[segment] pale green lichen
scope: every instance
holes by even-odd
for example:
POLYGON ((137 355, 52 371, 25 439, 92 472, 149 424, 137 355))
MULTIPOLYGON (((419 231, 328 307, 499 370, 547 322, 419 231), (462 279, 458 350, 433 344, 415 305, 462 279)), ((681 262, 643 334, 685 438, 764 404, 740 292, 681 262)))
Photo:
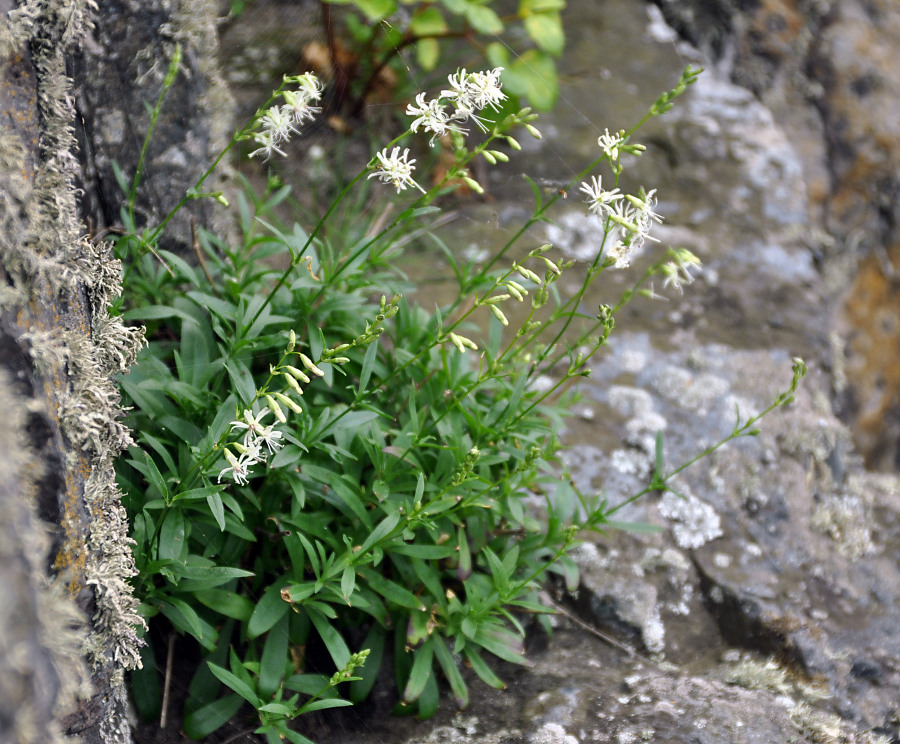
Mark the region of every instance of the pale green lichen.
POLYGON ((805 705, 801 704, 794 707, 790 715, 791 722, 806 740, 819 744, 891 744, 891 738, 871 731, 854 732, 850 724, 835 714, 814 710, 805 705))
MULTIPOLYGON (((65 74, 65 56, 85 37, 97 6, 93 0, 30 0, 12 12, 0 31, 0 49, 13 53, 28 43, 36 75, 38 108, 40 112, 39 160, 30 185, 27 172, 19 179, 16 169, 9 169, 9 205, 0 211, 0 226, 16 243, 4 246, 3 264, 14 283, 3 288, 3 297, 14 301, 24 322, 38 325, 24 328, 20 341, 31 352, 49 416, 59 411, 59 427, 73 449, 66 458, 68 484, 83 488, 82 500, 91 520, 86 545, 68 545, 68 552, 81 552, 82 581, 94 590, 96 609, 87 638, 82 641, 58 629, 47 638, 78 661, 85 652, 96 666, 112 666, 112 703, 99 727, 104 742, 131 741, 125 711, 124 671, 140 665, 138 629, 143 625, 128 580, 136 572, 129 545, 127 520, 114 479, 113 460, 132 440, 122 424, 120 398, 112 377, 132 364, 143 339, 140 330, 129 329, 108 314, 109 303, 119 290, 119 266, 109 258, 107 246, 98 247, 83 238, 84 228, 79 219, 72 84, 65 74)), ((0 135, 0 164, 15 165, 14 153, 28 150, 15 137, 0 135)), ((58 593, 44 603, 60 612, 75 607, 58 593)), ((61 702, 70 704, 77 685, 67 684, 61 702)))

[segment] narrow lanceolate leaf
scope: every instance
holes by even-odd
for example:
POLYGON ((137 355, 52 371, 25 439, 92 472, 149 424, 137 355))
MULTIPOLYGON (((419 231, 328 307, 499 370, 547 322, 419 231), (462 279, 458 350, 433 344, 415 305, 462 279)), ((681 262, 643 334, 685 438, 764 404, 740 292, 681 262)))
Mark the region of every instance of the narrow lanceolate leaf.
POLYGON ((268 632, 260 661, 259 678, 258 687, 260 696, 264 699, 271 698, 280 685, 285 672, 285 664, 287 657, 289 615, 284 615, 268 632))
POLYGON ((359 567, 358 570, 370 588, 389 601, 407 608, 422 611, 427 609, 420 598, 404 587, 384 577, 379 573, 368 567, 359 567))
POLYGON ((499 658, 518 664, 529 666, 530 662, 524 657, 524 646, 522 638, 496 623, 483 623, 478 628, 475 635, 474 642, 499 658))
POLYGON ((237 694, 231 694, 207 704, 186 715, 183 722, 184 731, 193 739, 201 739, 207 737, 221 727, 236 714, 245 701, 237 694))
POLYGON ((434 653, 451 687, 458 708, 462 709, 467 707, 469 701, 468 690, 454 659, 441 636, 433 639, 434 653))
POLYGON ((227 670, 210 662, 207 662, 212 673, 223 683, 255 707, 259 707, 262 703, 259 697, 253 689, 245 682, 227 670))
POLYGON ((480 679, 489 685, 497 689, 506 689, 506 684, 493 671, 481 656, 477 649, 470 646, 466 646, 462 653, 480 679))
POLYGON ((346 643, 334 626, 325 615, 310 607, 307 611, 310 619, 315 627, 333 660, 337 669, 344 669, 350 660, 351 653, 346 643))
POLYGON ((407 703, 415 701, 419 698, 432 674, 432 662, 434 650, 432 640, 428 640, 414 652, 414 660, 407 683, 403 693, 403 701, 407 703))
POLYGON ((287 613, 290 607, 289 603, 283 600, 281 594, 282 582, 275 582, 267 588, 250 618, 247 629, 248 637, 254 638, 269 630, 287 613))
POLYGON ((395 512, 389 515, 376 526, 364 542, 359 552, 361 555, 365 555, 367 551, 385 537, 396 527, 400 520, 400 514, 395 512))

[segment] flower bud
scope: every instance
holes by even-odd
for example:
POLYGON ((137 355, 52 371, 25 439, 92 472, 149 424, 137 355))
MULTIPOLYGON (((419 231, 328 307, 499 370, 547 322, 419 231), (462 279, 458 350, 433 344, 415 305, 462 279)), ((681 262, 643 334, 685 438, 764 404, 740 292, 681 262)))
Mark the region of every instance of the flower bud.
POLYGON ((491 304, 489 307, 494 316, 500 321, 502 325, 507 326, 509 325, 509 321, 504 314, 497 305, 491 304))
POLYGON ((524 126, 531 136, 535 138, 541 140, 542 136, 539 130, 532 125, 525 122, 524 126))
POLYGON ((289 332, 289 338, 288 345, 287 349, 288 353, 292 352, 296 345, 296 336, 295 332, 292 328, 289 332))
POLYGON ((292 376, 288 374, 284 374, 283 376, 286 382, 291 389, 298 395, 302 395, 303 393, 302 389, 296 379, 292 376))
POLYGON ((506 137, 507 142, 512 149, 517 151, 521 151, 521 146, 511 135, 506 137))
POLYGON ((510 298, 510 294, 503 294, 491 297, 482 300, 483 304, 493 305, 501 303, 510 298))
POLYGON ((315 365, 309 357, 302 353, 299 354, 302 363, 309 371, 318 376, 322 377, 325 373, 319 368, 315 365))
POLYGON ((463 176, 463 180, 475 193, 480 194, 484 194, 484 190, 482 186, 476 181, 467 176, 463 176))
POLYGON ((500 151, 494 150, 489 151, 498 162, 504 162, 504 163, 509 161, 509 157, 504 153, 500 151))
POLYGON ((286 418, 282 410, 275 399, 271 395, 267 394, 266 397, 267 405, 280 423, 286 423, 286 418))
POLYGON ((482 155, 489 164, 493 165, 497 165, 497 159, 491 151, 486 150, 481 152, 482 155))
POLYGON ((302 413, 302 408, 295 402, 287 396, 281 393, 274 393, 273 395, 279 402, 287 407, 295 413, 298 414, 302 413))
POLYGON ((310 378, 301 370, 293 366, 289 365, 283 365, 282 369, 283 369, 296 379, 299 380, 305 384, 310 384, 310 378))
POLYGON ((558 276, 561 276, 561 271, 558 266, 545 256, 541 256, 546 265, 549 270, 558 276))
POLYGON ((523 266, 519 265, 515 265, 514 267, 517 272, 525 279, 533 282, 539 285, 542 284, 542 280, 537 274, 523 266))

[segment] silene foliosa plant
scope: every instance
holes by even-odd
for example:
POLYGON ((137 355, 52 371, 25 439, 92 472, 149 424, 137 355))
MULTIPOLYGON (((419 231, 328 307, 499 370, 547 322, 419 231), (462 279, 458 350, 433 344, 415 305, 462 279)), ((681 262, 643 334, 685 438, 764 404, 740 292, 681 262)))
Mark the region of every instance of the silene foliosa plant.
MULTIPOLYGON (((691 67, 631 130, 601 135, 596 158, 572 182, 597 220, 598 248, 593 261, 577 270, 549 245, 531 245, 528 227, 550 218, 556 200, 531 181, 535 204, 531 217, 483 264, 465 261, 436 238, 459 287, 455 300, 430 310, 403 297, 408 282, 393 268, 404 236, 438 211, 440 198, 462 184, 483 191, 471 174, 476 158, 495 168, 522 154, 516 137, 541 137, 530 108, 493 117, 506 99, 500 67, 480 72, 457 71, 435 96, 420 92, 406 107, 410 125, 345 186, 311 228, 281 226, 273 212, 290 194, 286 185, 236 197, 236 218, 242 238, 234 242, 198 229, 196 265, 159 245, 173 213, 193 198, 213 198, 227 207, 223 194, 204 192, 204 183, 223 156, 242 141, 255 160, 282 156, 284 144, 317 114, 324 87, 311 73, 287 78, 160 225, 137 228, 134 215, 141 165, 130 183, 120 177, 127 197, 117 255, 123 261, 124 317, 147 328, 148 345, 121 382, 137 442, 117 468, 132 526, 137 573, 133 584, 148 624, 143 669, 131 675, 135 703, 144 717, 159 715, 165 691, 156 669, 167 656, 158 641, 173 632, 195 639, 199 662, 190 684, 182 726, 194 738, 215 732, 249 703, 256 732, 271 741, 309 742, 289 724, 304 713, 363 701, 385 667, 393 670, 401 711, 429 717, 438 707, 442 683, 464 708, 474 676, 497 689, 505 686, 490 660, 526 664, 523 639, 530 622, 549 624, 539 591, 551 573, 575 590, 579 571, 569 555, 581 531, 616 528, 615 514, 625 503, 652 491, 665 491, 670 477, 731 439, 756 433, 754 416, 680 469, 666 470, 659 439, 656 472, 645 490, 616 506, 560 477, 558 432, 592 358, 607 342, 620 310, 634 295, 684 289, 701 265, 685 248, 663 250, 616 303, 585 311, 585 292, 605 271, 628 270, 633 255, 659 221, 655 191, 621 192, 622 156, 645 150, 632 137, 645 120, 663 114, 701 72, 691 67), (398 214, 346 244, 325 229, 349 194, 369 183, 400 203, 398 214), (451 148, 455 161, 441 182, 427 188, 418 179, 408 143, 418 140, 451 148), (559 281, 576 274, 580 289, 566 297, 559 281)), ((806 366, 796 359, 791 385, 762 415, 791 402, 806 366)), ((151 118, 148 139, 179 64, 177 52, 151 118)))

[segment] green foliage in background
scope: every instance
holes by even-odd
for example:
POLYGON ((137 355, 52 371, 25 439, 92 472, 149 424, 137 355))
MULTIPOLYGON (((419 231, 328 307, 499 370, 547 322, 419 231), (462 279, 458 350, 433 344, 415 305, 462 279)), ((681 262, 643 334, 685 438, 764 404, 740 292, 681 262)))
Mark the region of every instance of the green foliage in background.
MULTIPOLYGON (((507 93, 541 111, 552 110, 558 96, 557 62, 565 47, 566 38, 561 16, 567 0, 521 0, 506 5, 490 0, 322 0, 323 5, 347 6, 348 13, 342 14, 340 26, 346 34, 338 39, 346 44, 353 62, 342 64, 340 74, 346 77, 347 91, 339 91, 340 105, 359 113, 383 69, 389 65, 404 80, 409 73, 405 66, 413 60, 423 72, 431 72, 451 53, 450 65, 457 65, 460 40, 464 40, 491 66, 504 68, 503 82, 507 93), (413 49, 412 57, 404 53, 413 49)), ((325 7, 325 27, 331 43, 335 42, 331 12, 325 7)), ((239 16, 246 8, 249 0, 231 0, 232 13, 239 16)))
MULTIPOLYGON (((400 54, 405 48, 413 48, 417 64, 426 72, 434 70, 448 51, 448 40, 468 40, 493 67, 505 67, 503 81, 507 92, 527 101, 534 108, 545 111, 552 108, 559 93, 556 64, 566 45, 561 15, 567 0, 519 0, 513 14, 501 15, 500 3, 489 0, 442 0, 435 2, 415 0, 326 0, 330 4, 351 6, 356 13, 345 17, 346 28, 353 42, 352 49, 361 53, 368 73, 362 75, 364 96, 373 76, 384 64, 392 64, 402 75, 404 61, 400 54), (524 37, 531 46, 521 50, 516 40, 524 37), (511 54, 507 44, 516 46, 516 53, 511 54)), ((458 41, 452 46, 458 53, 458 41)))

